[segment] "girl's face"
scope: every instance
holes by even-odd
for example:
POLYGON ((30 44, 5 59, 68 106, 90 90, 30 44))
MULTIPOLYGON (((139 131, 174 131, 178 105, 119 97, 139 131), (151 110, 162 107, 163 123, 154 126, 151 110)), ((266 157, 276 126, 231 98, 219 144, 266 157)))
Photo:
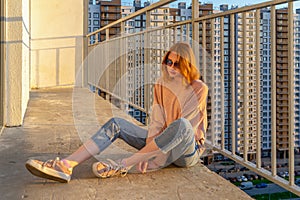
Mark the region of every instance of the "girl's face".
POLYGON ((180 75, 179 64, 179 56, 174 52, 170 52, 170 54, 169 54, 167 59, 166 60, 167 70, 170 77, 173 78, 179 75, 180 75))

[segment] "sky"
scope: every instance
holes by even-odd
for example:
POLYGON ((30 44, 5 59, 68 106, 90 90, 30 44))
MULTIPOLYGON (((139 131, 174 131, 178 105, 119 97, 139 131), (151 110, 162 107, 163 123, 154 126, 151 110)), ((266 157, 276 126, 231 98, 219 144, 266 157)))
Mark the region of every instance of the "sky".
MULTIPOLYGON (((266 0, 208 0, 204 1, 200 0, 200 2, 213 3, 215 9, 218 9, 220 4, 228 4, 229 6, 234 4, 239 6, 240 7, 244 6, 248 4, 248 6, 250 1, 252 3, 250 4, 255 4, 259 3, 266 2, 266 0)), ((191 0, 176 0, 171 7, 177 7, 178 2, 187 2, 187 5, 190 5, 191 1, 191 0)), ((121 0, 123 5, 123 3, 126 5, 130 4, 132 5, 133 0, 121 0)), ((298 0, 294 2, 294 9, 299 8, 300 8, 300 0, 298 0)), ((150 0, 151 3, 157 2, 159 0, 150 0)), ((143 3, 147 0, 142 0, 142 6, 143 4, 143 3)))

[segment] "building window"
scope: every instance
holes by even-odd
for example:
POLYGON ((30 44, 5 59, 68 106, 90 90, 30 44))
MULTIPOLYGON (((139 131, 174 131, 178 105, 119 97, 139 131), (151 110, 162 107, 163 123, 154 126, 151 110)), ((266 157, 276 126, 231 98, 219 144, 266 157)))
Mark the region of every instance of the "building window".
POLYGON ((93 25, 99 25, 99 20, 94 20, 93 23, 93 25))
POLYGON ((99 18, 99 13, 93 13, 93 17, 95 18, 99 18))

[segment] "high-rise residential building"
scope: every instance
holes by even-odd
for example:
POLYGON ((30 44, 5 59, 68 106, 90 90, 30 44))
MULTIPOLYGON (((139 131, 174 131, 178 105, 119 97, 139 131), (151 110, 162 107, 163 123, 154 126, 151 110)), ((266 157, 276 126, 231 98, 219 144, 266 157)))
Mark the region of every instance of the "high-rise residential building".
POLYGON ((237 149, 240 154, 244 154, 245 141, 244 138, 248 139, 247 140, 247 149, 248 155, 247 155, 250 160, 253 159, 253 156, 256 151, 256 82, 256 73, 255 54, 256 56, 255 47, 255 13, 253 11, 240 14, 238 13, 236 23, 237 34, 235 35, 236 39, 236 67, 237 65, 236 74, 236 110, 237 114, 236 118, 237 122, 236 130, 237 136, 237 149))
MULTIPOLYGON (((100 3, 99 1, 91 0, 89 2, 89 6, 88 11, 89 9, 88 16, 88 33, 94 32, 100 28, 100 3)), ((93 43, 95 39, 94 36, 92 39, 91 37, 91 42, 93 43)))
POLYGON ((276 12, 276 87, 276 136, 276 140, 277 152, 279 157, 286 157, 288 152, 289 115, 289 109, 288 88, 288 84, 289 80, 288 73, 288 29, 287 31, 288 25, 288 13, 287 9, 277 9, 276 12))
MULTIPOLYGON (((89 33, 98 30, 98 29, 107 25, 121 18, 121 0, 90 0, 89 3, 89 12, 88 31, 89 33)), ((109 32, 109 36, 112 37, 115 35, 120 34, 120 25, 116 25, 112 27, 111 27, 109 32)), ((99 36, 98 40, 102 41, 105 40, 106 34, 105 32, 101 32, 99 36)), ((96 38, 91 38, 91 42, 93 43, 94 42, 96 38)))
MULTIPOLYGON (((213 34, 213 45, 214 43, 213 49, 214 53, 210 55, 211 57, 207 63, 211 62, 211 64, 207 64, 206 68, 211 68, 211 75, 208 79, 206 76, 207 83, 210 89, 209 95, 210 97, 210 102, 213 102, 209 105, 210 115, 210 124, 209 124, 206 136, 207 140, 212 142, 214 144, 219 146, 221 143, 221 116, 221 79, 220 67, 221 63, 220 56, 221 49, 220 51, 221 45, 220 41, 221 35, 221 27, 220 18, 215 18, 213 28, 214 33, 213 34)), ((215 14, 221 11, 214 11, 215 14)))
MULTIPOLYGON (((223 34, 224 40, 223 38, 224 47, 223 45, 224 51, 224 74, 221 75, 224 76, 224 86, 223 84, 224 90, 224 133, 225 145, 225 149, 231 150, 232 148, 231 132, 232 128, 232 120, 231 113, 232 105, 232 101, 231 94, 232 96, 231 81, 231 59, 230 50, 231 46, 230 39, 231 34, 230 25, 230 17, 225 15, 224 19, 223 34)), ((214 41, 214 46, 215 48, 219 46, 220 41, 220 37, 216 37, 214 41)), ((226 4, 222 4, 224 5, 220 5, 220 11, 227 11, 228 9, 228 5, 226 4)), ((214 60, 220 60, 219 55, 220 57, 220 49, 215 49, 214 52, 215 56, 217 53, 218 57, 214 60)), ((221 76, 220 69, 214 71, 215 74, 221 76)), ((216 77, 216 81, 221 79, 216 77)), ((220 25, 218 25, 219 30, 220 29, 220 25)), ((219 17, 217 21, 220 21, 219 17)), ((221 105, 221 102, 217 103, 221 105)), ((219 125, 222 122, 218 122, 219 125)), ((215 29, 217 28, 215 24, 215 29)))
POLYGON ((260 118, 261 124, 260 123, 261 130, 262 152, 262 156, 270 156, 271 150, 271 59, 270 61, 271 53, 271 49, 270 22, 271 20, 270 9, 263 9, 260 16, 261 20, 260 27, 261 25, 260 48, 260 72, 261 76, 260 85, 261 95, 260 99, 261 105, 261 120, 260 118))
MULTIPOLYGON (((125 22, 125 33, 134 33, 135 31, 135 21, 134 19, 130 19, 125 22)), ((132 6, 121 6, 121 11, 122 17, 125 17, 133 13, 134 11, 135 13, 135 8, 132 6)))
MULTIPOLYGON (((121 18, 121 0, 105 0, 100 1, 100 19, 101 17, 100 27, 103 27, 121 18)), ((116 24, 118 25, 115 25, 109 29, 109 37, 114 37, 112 36, 116 35, 120 34, 120 24, 116 24)), ((106 34, 105 32, 101 32, 101 41, 105 40, 106 36, 106 34)))

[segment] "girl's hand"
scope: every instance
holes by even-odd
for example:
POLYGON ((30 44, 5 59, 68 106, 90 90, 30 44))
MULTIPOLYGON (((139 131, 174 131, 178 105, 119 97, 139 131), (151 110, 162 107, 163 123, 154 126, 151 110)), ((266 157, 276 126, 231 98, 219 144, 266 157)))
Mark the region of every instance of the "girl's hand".
POLYGON ((141 161, 143 162, 139 162, 139 164, 137 166, 137 170, 141 172, 142 173, 146 173, 148 166, 148 161, 141 161))

